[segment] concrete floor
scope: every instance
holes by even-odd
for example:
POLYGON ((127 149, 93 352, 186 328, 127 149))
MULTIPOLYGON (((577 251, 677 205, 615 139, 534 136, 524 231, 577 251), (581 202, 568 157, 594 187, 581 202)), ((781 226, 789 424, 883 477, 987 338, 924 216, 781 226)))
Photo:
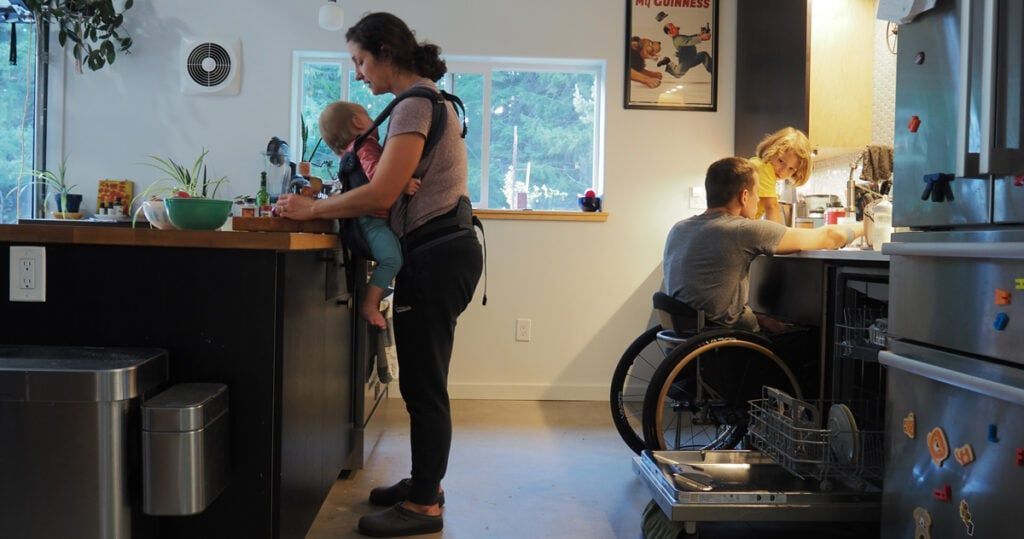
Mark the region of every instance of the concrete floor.
MULTIPOLYGON (((607 402, 526 401, 453 401, 454 438, 447 476, 443 483, 446 495, 444 532, 429 537, 472 539, 486 538, 581 539, 621 538, 640 539, 641 514, 651 496, 631 470, 631 453, 612 426, 607 402)), ((359 516, 378 510, 365 501, 371 487, 391 484, 409 473, 408 417, 400 399, 386 400, 370 425, 377 424, 367 442, 367 465, 348 480, 338 480, 321 509, 307 537, 314 539, 362 537, 355 531, 359 516)), ((791 528, 755 531, 746 526, 730 526, 702 532, 702 537, 808 537, 871 537, 873 533, 844 534, 831 529, 795 530, 791 528)))

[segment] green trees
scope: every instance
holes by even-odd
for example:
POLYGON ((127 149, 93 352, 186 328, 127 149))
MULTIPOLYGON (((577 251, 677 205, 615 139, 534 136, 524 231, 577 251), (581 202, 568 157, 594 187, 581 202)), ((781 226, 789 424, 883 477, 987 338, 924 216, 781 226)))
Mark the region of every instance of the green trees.
POLYGON ((508 195, 509 191, 520 192, 526 188, 526 170, 529 163, 529 208, 541 210, 576 210, 576 197, 592 187, 594 182, 595 118, 595 77, 588 73, 527 72, 523 71, 493 71, 492 78, 488 208, 511 208, 513 202, 508 195), (510 175, 514 185, 507 185, 510 175))
MULTIPOLYGON (((10 65, 6 62, 0 63, 0 223, 13 223, 16 219, 15 196, 12 190, 17 186, 19 175, 23 181, 31 181, 29 174, 35 167, 34 158, 35 36, 35 24, 16 24, 18 48, 17 65, 10 65)), ((11 25, 3 24, 0 28, 0 57, 9 57, 11 25)), ((21 199, 23 215, 31 215, 32 199, 32 189, 26 189, 21 199)))

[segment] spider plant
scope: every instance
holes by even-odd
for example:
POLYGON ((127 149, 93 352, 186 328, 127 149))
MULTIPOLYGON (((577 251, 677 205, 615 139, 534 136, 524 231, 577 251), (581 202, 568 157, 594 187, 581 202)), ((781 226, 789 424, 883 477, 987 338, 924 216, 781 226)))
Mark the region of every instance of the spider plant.
POLYGON ((58 203, 58 210, 63 211, 67 208, 67 197, 78 184, 68 185, 67 180, 67 161, 68 157, 64 156, 56 171, 46 170, 33 170, 27 174, 36 179, 14 187, 7 192, 7 198, 12 194, 16 194, 15 201, 19 197, 25 189, 34 186, 41 186, 45 188, 47 197, 53 195, 58 203))
POLYGON ((224 176, 212 180, 208 179, 205 161, 209 151, 204 148, 202 152, 190 167, 178 164, 172 159, 149 155, 151 161, 140 164, 153 168, 165 175, 157 179, 132 200, 132 205, 138 207, 133 213, 132 224, 134 228, 139 213, 142 209, 142 203, 152 196, 179 196, 184 195, 191 198, 206 198, 211 187, 210 198, 215 198, 217 191, 222 184, 229 180, 224 176))
POLYGON ((188 197, 197 198, 206 198, 209 192, 210 198, 215 198, 217 191, 222 184, 228 181, 226 176, 214 179, 208 179, 206 167, 204 161, 210 150, 204 150, 190 167, 179 164, 172 159, 150 155, 151 162, 141 164, 158 170, 165 175, 148 186, 136 199, 159 193, 170 194, 184 192, 188 197))

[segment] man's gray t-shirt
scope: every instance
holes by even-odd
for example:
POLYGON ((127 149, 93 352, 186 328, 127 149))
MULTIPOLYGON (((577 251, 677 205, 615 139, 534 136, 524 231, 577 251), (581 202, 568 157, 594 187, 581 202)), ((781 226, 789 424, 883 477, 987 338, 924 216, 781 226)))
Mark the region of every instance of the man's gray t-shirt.
POLYGON ((771 221, 755 220, 717 212, 690 217, 674 225, 666 241, 664 255, 664 291, 692 308, 704 311, 709 320, 728 326, 758 332, 759 327, 755 317, 748 305, 749 267, 754 258, 760 255, 773 255, 786 230, 785 226, 771 221))

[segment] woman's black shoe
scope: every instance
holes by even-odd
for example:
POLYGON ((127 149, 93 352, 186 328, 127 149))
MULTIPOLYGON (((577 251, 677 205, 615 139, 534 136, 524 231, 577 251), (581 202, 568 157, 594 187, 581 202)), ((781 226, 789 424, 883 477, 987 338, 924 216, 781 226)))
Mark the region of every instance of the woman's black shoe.
MULTIPOLYGON (((385 506, 392 506, 407 499, 411 491, 411 478, 406 478, 393 485, 386 487, 378 487, 371 490, 369 497, 369 503, 372 505, 385 506)), ((445 502, 444 493, 442 492, 438 494, 437 502, 440 506, 444 506, 445 502)))
POLYGON ((426 515, 404 508, 399 502, 390 508, 376 513, 360 517, 358 524, 359 533, 373 537, 397 537, 413 535, 436 533, 443 529, 443 517, 426 515))

